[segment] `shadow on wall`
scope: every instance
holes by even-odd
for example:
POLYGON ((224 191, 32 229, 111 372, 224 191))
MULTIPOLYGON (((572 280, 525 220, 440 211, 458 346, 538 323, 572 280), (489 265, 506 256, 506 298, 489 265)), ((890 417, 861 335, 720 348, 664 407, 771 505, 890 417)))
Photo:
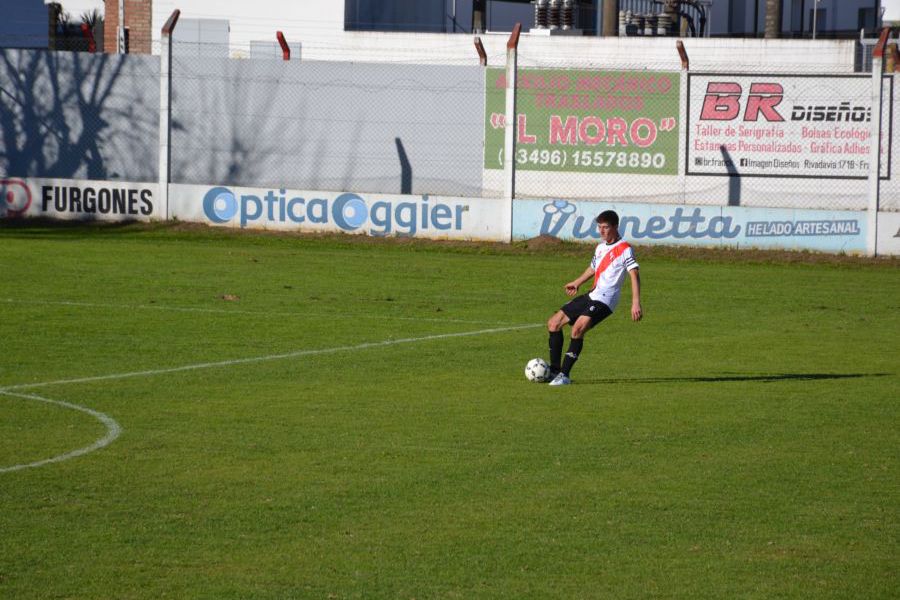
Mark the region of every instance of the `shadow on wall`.
MULTIPOLYGON (((359 155, 364 126, 353 127, 346 138, 332 132, 333 122, 321 117, 322 106, 310 106, 310 93, 295 81, 281 78, 280 63, 263 64, 223 60, 204 63, 214 75, 202 72, 197 65, 178 60, 173 68, 178 70, 172 89, 172 181, 179 183, 310 189, 353 189, 358 164, 366 158, 359 155)), ((368 113, 362 111, 354 120, 358 123, 364 123, 368 113)))
POLYGON ((729 186, 728 201, 727 205, 736 207, 741 205, 741 176, 734 163, 734 160, 728 151, 725 145, 721 145, 720 148, 727 171, 729 175, 729 186))
POLYGON ((380 194, 430 194, 479 196, 483 187, 484 82, 482 69, 440 66, 297 62, 174 57, 172 71, 172 182, 181 184, 268 187, 276 189, 352 191, 380 194))
POLYGON ((412 194, 412 167, 401 139, 398 136, 395 140, 396 147, 401 168, 401 194, 412 194))
POLYGON ((281 182, 265 176, 268 165, 277 154, 278 145, 283 139, 283 131, 269 131, 266 117, 272 109, 272 94, 261 93, 259 89, 272 84, 242 80, 240 68, 248 69, 254 66, 234 63, 227 59, 211 59, 195 61, 182 57, 173 61, 171 136, 171 179, 173 183, 252 186, 264 185, 283 186, 281 182), (254 109, 258 101, 260 110, 254 109))
MULTIPOLYGON (((0 172, 21 177, 71 178, 101 180, 108 179, 155 180, 157 135, 151 133, 157 129, 158 117, 152 110, 152 95, 113 93, 129 58, 112 55, 40 51, 4 50, 0 55, 0 172)), ((154 80, 148 77, 148 81, 138 81, 144 85, 154 85, 154 80)))

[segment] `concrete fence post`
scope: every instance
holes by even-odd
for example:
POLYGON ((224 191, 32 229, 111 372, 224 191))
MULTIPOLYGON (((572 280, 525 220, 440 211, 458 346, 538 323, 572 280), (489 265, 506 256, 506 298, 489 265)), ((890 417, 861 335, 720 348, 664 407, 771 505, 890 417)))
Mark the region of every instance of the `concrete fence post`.
POLYGON ((877 234, 880 191, 883 101, 883 66, 885 49, 890 32, 890 28, 884 28, 873 53, 872 66, 870 139, 869 170, 867 200, 867 256, 877 256, 878 252, 877 234))
POLYGON ((126 38, 124 17, 125 19, 125 0, 118 0, 117 26, 116 31, 116 35, 117 53, 122 54, 127 53, 125 40, 126 38))
MULTIPOLYGON (((679 55, 681 63, 679 98, 679 127, 683 132, 683 138, 679 140, 682 149, 686 147, 689 136, 688 128, 684 126, 687 121, 689 58, 685 47, 683 41, 679 39, 676 42, 676 49, 679 55)), ((687 187, 686 166, 685 162, 686 158, 686 154, 683 150, 679 150, 678 155, 678 179, 680 183, 679 188, 680 188, 682 204, 686 204, 686 191, 687 187)))
POLYGON ((480 37, 476 36, 474 39, 474 44, 477 52, 479 56, 479 64, 482 66, 487 66, 488 58, 481 39, 480 37))
POLYGON ((282 31, 276 31, 276 37, 282 51, 282 56, 284 61, 290 61, 291 55, 290 48, 282 31))
POLYGON ((158 174, 160 201, 164 210, 165 220, 170 220, 169 197, 169 188, 171 161, 171 77, 172 45, 171 36, 180 15, 180 10, 175 9, 163 27, 161 33, 160 72, 160 99, 159 122, 159 170, 158 174))
POLYGON ((516 176, 515 161, 516 123, 517 119, 516 110, 517 80, 517 49, 521 28, 521 24, 517 22, 508 40, 507 45, 505 107, 504 175, 505 173, 504 198, 508 203, 508 241, 512 241, 512 206, 515 195, 515 180, 516 176))

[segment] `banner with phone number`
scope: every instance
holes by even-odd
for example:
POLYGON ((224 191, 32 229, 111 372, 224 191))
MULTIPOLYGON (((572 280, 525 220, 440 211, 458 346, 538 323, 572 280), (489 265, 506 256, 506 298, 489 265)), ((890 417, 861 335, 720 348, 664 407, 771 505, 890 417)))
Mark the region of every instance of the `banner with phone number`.
MULTIPOLYGON (((679 112, 680 75, 674 72, 547 69, 519 69, 517 80, 517 115, 516 168, 522 170, 595 173, 676 174, 678 168, 679 112)), ((485 169, 504 169, 505 104, 506 78, 504 69, 487 69, 486 74, 485 133, 485 169)))

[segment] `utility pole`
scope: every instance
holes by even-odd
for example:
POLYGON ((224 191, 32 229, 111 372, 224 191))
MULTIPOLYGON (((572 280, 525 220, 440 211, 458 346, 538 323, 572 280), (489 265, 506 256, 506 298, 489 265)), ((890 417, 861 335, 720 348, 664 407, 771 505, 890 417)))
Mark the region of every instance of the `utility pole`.
POLYGON ((765 31, 765 38, 770 39, 776 39, 781 36, 782 22, 782 0, 766 0, 765 31))
POLYGON ((486 28, 486 20, 485 16, 487 5, 486 0, 473 0, 472 17, 473 21, 472 26, 472 33, 484 33, 486 28))
MULTIPOLYGON (((754 13, 754 27, 753 25, 754 38, 759 37, 759 0, 755 0, 754 13)), ((801 13, 802 16, 802 10, 801 13)))
POLYGON ((117 39, 117 53, 122 54, 126 53, 125 46, 124 4, 124 0, 118 0, 118 16, 117 39))
POLYGON ((617 28, 619 16, 619 6, 618 0, 597 0, 603 4, 602 11, 602 35, 605 37, 612 37, 617 35, 617 28))
POLYGON ((814 4, 813 9, 813 22, 812 39, 816 40, 817 34, 817 19, 818 5, 821 0, 813 0, 814 4))

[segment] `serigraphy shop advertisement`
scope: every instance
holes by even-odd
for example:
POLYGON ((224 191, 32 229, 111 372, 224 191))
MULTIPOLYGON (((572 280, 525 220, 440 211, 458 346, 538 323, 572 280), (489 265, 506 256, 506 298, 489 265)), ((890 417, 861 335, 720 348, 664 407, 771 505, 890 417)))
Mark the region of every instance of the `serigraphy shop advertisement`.
MULTIPOLYGON (((692 74, 688 80, 688 111, 686 161, 686 175, 718 175, 859 179, 868 177, 871 165, 872 125, 871 76, 815 76, 692 74)), ((883 83, 882 134, 880 172, 882 178, 890 178, 893 79, 885 77, 883 83)))

